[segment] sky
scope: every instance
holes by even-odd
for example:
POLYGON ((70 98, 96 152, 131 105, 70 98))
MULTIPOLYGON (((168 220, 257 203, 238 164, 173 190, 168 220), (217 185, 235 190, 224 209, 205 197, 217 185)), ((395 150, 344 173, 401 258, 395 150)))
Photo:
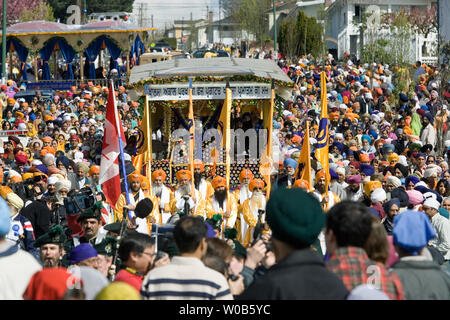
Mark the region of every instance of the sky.
POLYGON ((144 26, 151 27, 151 15, 153 15, 154 26, 159 29, 164 29, 166 24, 168 28, 172 25, 174 20, 186 20, 190 20, 190 16, 192 11, 193 20, 204 18, 206 19, 207 15, 207 5, 214 13, 214 20, 218 19, 219 5, 219 0, 135 0, 133 7, 134 7, 135 20, 139 19, 139 11, 140 3, 144 3, 144 20, 144 26))

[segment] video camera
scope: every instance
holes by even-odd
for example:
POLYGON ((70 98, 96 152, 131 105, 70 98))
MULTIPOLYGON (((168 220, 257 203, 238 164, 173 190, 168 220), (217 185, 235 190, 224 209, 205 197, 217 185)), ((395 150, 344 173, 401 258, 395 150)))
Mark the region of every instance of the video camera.
POLYGON ((75 215, 87 209, 91 208, 95 205, 96 201, 95 195, 90 187, 85 187, 78 191, 72 189, 64 200, 64 205, 66 209, 67 214, 71 215, 75 215))
POLYGON ((160 227, 159 224, 152 224, 152 230, 151 237, 155 239, 155 250, 156 254, 154 262, 164 257, 165 253, 169 254, 170 250, 170 247, 176 246, 173 236, 173 230, 175 226, 168 224, 164 224, 160 227))
MULTIPOLYGON (((258 209, 258 221, 254 229, 253 236, 254 239, 253 244, 255 244, 258 240, 262 240, 262 231, 264 227, 264 223, 261 219, 265 212, 266 211, 262 209, 258 209)), ((264 241, 267 251, 271 251, 273 250, 272 243, 264 241)))

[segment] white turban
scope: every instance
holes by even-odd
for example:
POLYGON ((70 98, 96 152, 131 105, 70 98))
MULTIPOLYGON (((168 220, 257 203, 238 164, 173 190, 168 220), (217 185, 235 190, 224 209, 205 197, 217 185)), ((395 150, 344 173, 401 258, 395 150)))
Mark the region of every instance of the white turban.
POLYGON ((400 187, 402 184, 400 180, 400 179, 395 176, 389 176, 387 179, 387 183, 391 183, 396 188, 400 187))
POLYGON ((387 197, 385 192, 384 189, 380 188, 377 188, 371 193, 370 198, 372 203, 374 204, 376 203, 385 201, 387 197))
POLYGON ((345 175, 345 168, 341 166, 340 166, 338 167, 337 167, 336 171, 335 169, 336 173, 340 174, 338 173, 345 175))
POLYGON ((60 180, 55 183, 56 192, 64 188, 70 190, 71 186, 71 182, 68 180, 60 180))
POLYGON ((437 177, 438 172, 437 168, 431 167, 433 168, 427 168, 424 173, 424 178, 432 177, 433 175, 437 177))
POLYGON ((6 196, 6 200, 14 207, 18 210, 22 209, 24 205, 24 203, 23 201, 17 194, 13 193, 8 193, 6 196))
POLYGON ((50 185, 54 185, 59 181, 58 177, 52 175, 52 176, 49 177, 47 181, 47 184, 50 185))

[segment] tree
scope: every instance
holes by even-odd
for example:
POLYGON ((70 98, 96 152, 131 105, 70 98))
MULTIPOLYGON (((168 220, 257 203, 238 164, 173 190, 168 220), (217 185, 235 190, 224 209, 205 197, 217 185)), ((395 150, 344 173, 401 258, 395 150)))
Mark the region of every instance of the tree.
MULTIPOLYGON (((38 6, 44 0, 29 0, 25 1, 21 0, 7 0, 7 10, 6 25, 9 26, 14 24, 19 23, 22 15, 22 11, 26 9, 32 10, 38 6)), ((0 19, 3 19, 2 13, 3 11, 3 2, 0 2, 0 19)))
POLYGON ((42 0, 35 8, 25 9, 22 11, 21 16, 21 22, 32 21, 36 20, 55 21, 55 20, 52 7, 47 3, 43 1, 42 0))
POLYGON ((54 15, 56 19, 60 19, 61 23, 65 23, 69 15, 66 12, 68 6, 73 5, 79 5, 83 10, 83 3, 86 3, 87 15, 96 12, 120 12, 118 11, 132 12, 134 0, 109 0, 107 1, 101 0, 48 0, 48 2, 54 10, 54 15))
POLYGON ((239 14, 240 19, 242 28, 247 31, 255 35, 258 42, 263 46, 263 41, 267 35, 268 27, 268 18, 266 14, 266 11, 271 8, 272 0, 243 0, 241 3, 239 14))
POLYGON ((323 33, 323 26, 313 17, 309 18, 303 11, 299 11, 296 18, 285 19, 280 26, 279 39, 280 37, 280 47, 281 51, 291 57, 296 56, 310 54, 314 56, 319 56, 323 51, 324 46, 322 37, 323 33))
POLYGON ((295 20, 294 18, 291 18, 283 20, 280 26, 279 36, 280 50, 282 52, 286 55, 291 58, 297 54, 298 41, 299 37, 298 31, 296 27, 295 20))

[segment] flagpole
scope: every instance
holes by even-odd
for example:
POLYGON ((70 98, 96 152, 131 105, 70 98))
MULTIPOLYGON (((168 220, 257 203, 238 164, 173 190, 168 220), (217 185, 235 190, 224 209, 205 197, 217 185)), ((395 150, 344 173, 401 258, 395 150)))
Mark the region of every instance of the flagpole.
MULTIPOLYGON (((128 188, 127 176, 126 172, 124 156, 123 147, 123 142, 120 129, 122 126, 120 120, 119 122, 119 117, 117 107, 114 89, 113 82, 111 79, 110 84, 111 88, 110 90, 110 94, 112 94, 114 103, 114 109, 116 125, 118 133, 120 154, 122 165, 122 171, 124 179, 125 191, 126 196, 127 204, 130 204, 130 198, 128 188)), ((132 218, 130 210, 128 210, 128 215, 130 221, 132 218)))
POLYGON ((195 196, 194 173, 194 162, 195 130, 195 125, 193 108, 192 87, 192 78, 189 78, 189 112, 188 116, 191 123, 189 127, 189 133, 190 137, 189 144, 189 170, 191 173, 191 181, 192 197, 195 202, 195 196))
MULTIPOLYGON (((150 117, 151 115, 151 110, 149 110, 148 100, 148 96, 146 94, 145 99, 145 107, 144 114, 147 113, 146 122, 147 129, 149 134, 146 140, 147 146, 147 155, 148 155, 147 159, 146 174, 148 178, 151 181, 151 172, 152 152, 152 134, 150 117)), ((151 182, 149 184, 149 193, 150 195, 152 190, 151 187, 151 182)))

